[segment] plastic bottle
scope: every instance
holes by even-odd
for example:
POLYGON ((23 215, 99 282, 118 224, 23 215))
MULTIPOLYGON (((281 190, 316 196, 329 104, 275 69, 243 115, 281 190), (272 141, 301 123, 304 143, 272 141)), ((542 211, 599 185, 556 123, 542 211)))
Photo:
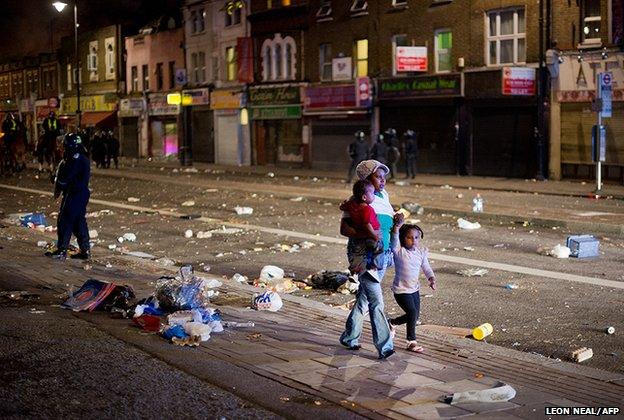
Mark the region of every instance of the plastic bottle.
POLYGON ((481 194, 477 194, 476 197, 474 197, 472 201, 473 203, 472 211, 476 213, 482 213, 483 211, 483 198, 479 195, 481 194))
POLYGON ((493 327, 492 325, 488 323, 484 323, 473 329, 472 334, 473 338, 480 341, 491 334, 493 331, 493 327))

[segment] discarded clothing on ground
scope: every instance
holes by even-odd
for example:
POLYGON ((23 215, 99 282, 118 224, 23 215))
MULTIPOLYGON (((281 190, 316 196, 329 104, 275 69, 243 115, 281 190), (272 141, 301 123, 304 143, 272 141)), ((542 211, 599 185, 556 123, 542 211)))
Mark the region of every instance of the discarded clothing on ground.
POLYGON ((323 270, 308 277, 305 282, 315 288, 320 289, 324 289, 337 291, 344 283, 351 281, 355 283, 348 273, 340 271, 329 271, 323 270))

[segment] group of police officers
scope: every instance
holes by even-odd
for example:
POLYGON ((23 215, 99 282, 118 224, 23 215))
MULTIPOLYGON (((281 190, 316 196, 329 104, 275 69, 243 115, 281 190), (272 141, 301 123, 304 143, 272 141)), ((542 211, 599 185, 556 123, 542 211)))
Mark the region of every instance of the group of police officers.
POLYGON ((390 128, 383 133, 378 134, 375 142, 370 148, 364 132, 360 130, 355 133, 355 140, 349 144, 347 151, 351 160, 351 164, 348 171, 347 182, 350 183, 355 172, 355 169, 360 162, 367 159, 374 159, 388 166, 390 170, 389 178, 397 178, 397 166, 402 152, 405 158, 406 174, 406 178, 415 178, 416 173, 417 147, 417 134, 412 130, 407 130, 403 135, 404 142, 400 144, 396 129, 390 128))

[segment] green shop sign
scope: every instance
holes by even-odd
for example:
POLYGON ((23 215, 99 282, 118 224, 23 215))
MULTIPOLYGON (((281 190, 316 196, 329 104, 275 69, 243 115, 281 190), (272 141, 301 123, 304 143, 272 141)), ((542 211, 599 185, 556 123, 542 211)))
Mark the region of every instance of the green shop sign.
POLYGON ((396 99, 407 98, 430 97, 438 97, 461 96, 461 78, 459 74, 454 75, 426 76, 408 78, 382 79, 379 82, 379 99, 396 99))
POLYGON ((300 87, 293 87, 283 86, 285 87, 273 88, 265 88, 249 89, 248 105, 253 106, 282 105, 299 104, 301 103, 300 94, 300 87))
POLYGON ((287 119, 297 119, 301 118, 302 113, 302 109, 300 105, 290 105, 288 106, 266 107, 255 107, 251 108, 251 118, 255 120, 264 120, 287 119))

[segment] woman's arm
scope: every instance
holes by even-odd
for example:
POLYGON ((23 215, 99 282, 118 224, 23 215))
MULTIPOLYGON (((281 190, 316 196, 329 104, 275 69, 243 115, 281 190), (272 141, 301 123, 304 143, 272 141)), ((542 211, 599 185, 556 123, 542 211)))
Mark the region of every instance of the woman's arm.
POLYGON ((340 234, 349 238, 356 237, 358 233, 356 229, 350 225, 347 218, 343 218, 341 219, 340 230, 340 234))

